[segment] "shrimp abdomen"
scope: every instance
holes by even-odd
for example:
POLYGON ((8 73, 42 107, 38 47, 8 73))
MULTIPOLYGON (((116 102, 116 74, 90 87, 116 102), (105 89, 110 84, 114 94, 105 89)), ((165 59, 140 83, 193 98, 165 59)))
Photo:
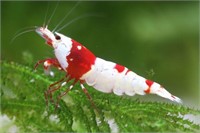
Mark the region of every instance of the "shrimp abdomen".
POLYGON ((117 95, 122 95, 126 94, 127 95, 132 96, 136 94, 142 95, 149 94, 156 94, 162 97, 172 100, 173 101, 180 102, 182 101, 178 98, 172 95, 159 84, 150 80, 148 80, 142 77, 131 71, 125 67, 115 63, 101 59, 102 58, 96 58, 94 65, 90 68, 92 69, 81 77, 81 79, 85 81, 88 85, 92 86, 97 90, 106 93, 112 93, 112 92, 117 95))

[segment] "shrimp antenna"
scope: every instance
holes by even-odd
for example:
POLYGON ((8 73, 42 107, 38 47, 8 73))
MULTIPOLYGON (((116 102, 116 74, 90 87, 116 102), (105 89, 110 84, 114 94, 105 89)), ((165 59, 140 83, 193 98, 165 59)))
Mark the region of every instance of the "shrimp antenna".
POLYGON ((84 14, 86 15, 82 15, 78 17, 73 19, 67 23, 57 30, 57 32, 58 32, 64 28, 68 26, 74 22, 81 19, 88 17, 95 17, 93 16, 98 17, 100 16, 96 14, 84 14))
POLYGON ((49 9, 49 0, 48 3, 45 15, 44 20, 43 27, 47 26, 45 25, 47 17, 47 16, 49 9))
POLYGON ((21 32, 22 32, 29 29, 33 29, 37 27, 38 26, 28 26, 30 27, 26 27, 22 28, 15 32, 14 36, 21 32))
POLYGON ((75 8, 76 10, 76 8, 80 2, 81 1, 77 1, 77 2, 71 9, 64 17, 57 25, 53 30, 52 32, 54 32, 63 21, 72 13, 75 8))
POLYGON ((57 1, 56 7, 55 8, 53 12, 48 21, 46 26, 48 26, 50 22, 56 11, 60 1, 57 1))
MULTIPOLYGON (((32 27, 30 28, 29 26, 28 30, 26 27, 27 30, 20 32, 16 33, 14 37, 12 39, 10 43, 14 43, 12 42, 18 37, 26 33, 33 31, 35 31, 36 25, 33 29, 32 27)), ((24 27, 23 29, 25 29, 24 27)), ((21 30, 20 29, 20 31, 21 31, 21 30)))

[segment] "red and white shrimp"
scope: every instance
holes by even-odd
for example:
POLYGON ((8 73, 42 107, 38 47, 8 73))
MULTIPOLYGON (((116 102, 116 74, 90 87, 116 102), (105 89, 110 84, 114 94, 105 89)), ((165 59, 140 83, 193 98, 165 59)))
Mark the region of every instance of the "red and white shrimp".
POLYGON ((49 95, 52 97, 51 93, 63 85, 62 84, 59 87, 51 89, 52 86, 58 83, 63 82, 64 84, 70 80, 74 79, 74 82, 67 91, 58 97, 58 100, 70 90, 72 89, 74 84, 78 81, 80 81, 80 85, 83 90, 91 101, 91 98, 83 84, 85 83, 93 87, 97 90, 106 93, 113 93, 117 95, 122 95, 127 94, 125 95, 133 96, 136 94, 142 95, 149 94, 156 94, 160 96, 171 100, 176 102, 181 103, 181 99, 171 94, 164 88, 159 84, 150 80, 144 78, 138 75, 127 68, 123 66, 97 57, 89 50, 84 46, 78 42, 62 34, 56 32, 54 33, 50 31, 47 27, 40 27, 35 30, 39 35, 45 39, 47 44, 54 48, 54 51, 56 58, 39 61, 36 66, 44 61, 44 66, 45 70, 49 70, 49 67, 53 65, 53 66, 57 67, 61 70, 65 71, 68 74, 65 76, 69 78, 63 79, 51 85, 50 86, 50 90, 45 93, 45 96, 49 95))

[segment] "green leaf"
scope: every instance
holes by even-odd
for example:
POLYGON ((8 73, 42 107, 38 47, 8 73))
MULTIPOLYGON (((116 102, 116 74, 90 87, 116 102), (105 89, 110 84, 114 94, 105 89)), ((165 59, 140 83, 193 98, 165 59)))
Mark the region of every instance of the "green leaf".
MULTIPOLYGON (((66 74, 59 71, 54 78, 44 75, 41 68, 36 72, 30 67, 11 62, 1 61, 1 122, 4 124, 1 127, 1 131, 8 132, 12 130, 19 132, 93 132, 167 132, 175 132, 179 131, 184 132, 192 132, 200 130, 200 126, 187 119, 182 118, 187 114, 200 115, 200 110, 191 109, 182 105, 153 102, 141 102, 138 100, 133 100, 129 97, 120 97, 113 94, 106 94, 99 92, 88 86, 86 87, 93 98, 94 102, 98 109, 98 111, 94 109, 90 102, 80 88, 79 84, 76 84, 74 88, 65 96, 59 101, 59 108, 55 111, 54 105, 50 103, 48 107, 46 105, 44 96, 44 92, 50 84, 58 80, 66 74)), ((62 92, 69 87, 70 83, 68 85, 62 88, 53 94, 54 100, 62 92)))

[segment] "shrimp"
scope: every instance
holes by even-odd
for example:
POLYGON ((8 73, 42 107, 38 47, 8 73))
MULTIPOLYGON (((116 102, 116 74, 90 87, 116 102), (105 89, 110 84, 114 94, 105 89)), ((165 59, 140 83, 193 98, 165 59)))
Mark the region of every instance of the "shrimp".
POLYGON ((125 94, 126 95, 133 96, 136 94, 142 95, 149 94, 157 94, 157 95, 175 102, 181 103, 181 99, 175 96, 170 93, 164 88, 159 84, 153 81, 143 78, 127 68, 119 64, 114 63, 110 61, 105 60, 95 56, 93 53, 80 43, 60 33, 56 32, 51 32, 47 27, 37 27, 36 31, 39 35, 45 39, 46 43, 54 49, 55 58, 52 58, 45 60, 40 61, 36 64, 35 69, 40 63, 44 63, 44 68, 47 72, 51 66, 57 67, 58 69, 66 72, 66 77, 59 81, 49 86, 49 90, 45 93, 46 101, 49 94, 52 99, 52 93, 61 87, 69 81, 72 80, 74 81, 70 87, 62 95, 58 96, 57 103, 61 98, 61 97, 71 90, 78 80, 82 89, 85 94, 86 94, 90 101, 92 101, 91 97, 88 93, 86 88, 84 86, 85 83, 90 86, 101 92, 106 93, 113 93, 120 96, 125 94), (61 84, 56 88, 52 88, 56 84, 61 84))

